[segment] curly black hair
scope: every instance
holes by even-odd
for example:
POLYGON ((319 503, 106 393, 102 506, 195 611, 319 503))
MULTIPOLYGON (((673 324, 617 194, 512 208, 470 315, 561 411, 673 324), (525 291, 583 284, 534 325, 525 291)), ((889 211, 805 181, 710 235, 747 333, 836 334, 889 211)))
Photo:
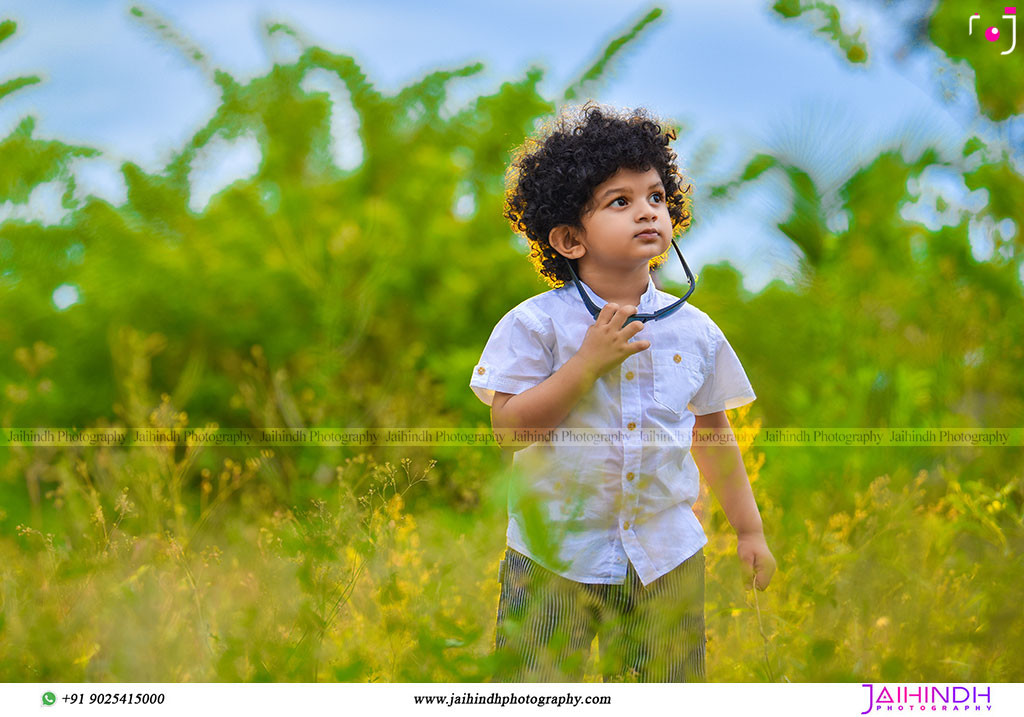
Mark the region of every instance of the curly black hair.
MULTIPOLYGON (((625 113, 589 101, 581 107, 569 106, 513 151, 506 177, 505 205, 503 213, 516 233, 525 237, 531 246, 530 261, 551 286, 557 288, 572 280, 564 258, 549 244, 549 233, 555 226, 568 225, 582 231, 582 220, 593 208, 593 195, 596 188, 622 168, 637 171, 657 170, 663 183, 674 234, 691 226, 691 186, 674 163, 678 155, 667 145, 677 137, 675 129, 652 117, 644 107, 625 113)), ((650 260, 650 269, 656 269, 666 261, 667 252, 650 260)), ((572 259, 573 270, 578 272, 577 260, 572 259)))

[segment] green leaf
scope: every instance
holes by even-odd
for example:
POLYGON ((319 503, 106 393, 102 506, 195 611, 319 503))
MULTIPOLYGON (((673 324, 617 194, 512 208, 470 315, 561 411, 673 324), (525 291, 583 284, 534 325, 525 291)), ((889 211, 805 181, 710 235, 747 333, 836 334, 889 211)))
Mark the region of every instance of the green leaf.
POLYGON ((793 193, 792 212, 785 222, 778 224, 779 229, 801 249, 811 265, 817 266, 822 261, 824 238, 827 232, 821 205, 821 197, 811 177, 804 170, 790 166, 785 168, 793 193))
POLYGON ((26 86, 37 84, 41 81, 39 77, 35 76, 24 76, 8 81, 0 85, 0 99, 26 86))
POLYGON ((607 75, 606 70, 608 66, 620 51, 639 37, 646 27, 656 21, 664 12, 659 8, 654 8, 625 33, 611 41, 594 64, 585 71, 580 78, 566 89, 563 95, 564 100, 568 101, 576 98, 585 90, 593 92, 596 82, 607 75))
POLYGON ((17 25, 14 21, 6 20, 0 23, 0 43, 5 41, 15 33, 17 25))
POLYGON ((778 165, 778 160, 774 157, 770 155, 761 153, 756 155, 747 165, 741 175, 740 181, 746 182, 755 179, 768 170, 778 165))
POLYGON ((773 5, 772 9, 779 15, 788 20, 794 19, 806 13, 814 11, 820 11, 824 17, 824 21, 817 29, 817 33, 827 36, 841 50, 848 61, 852 63, 865 63, 868 58, 867 46, 859 39, 862 30, 858 29, 854 34, 843 33, 841 26, 840 13, 836 6, 825 2, 818 2, 802 3, 797 0, 781 0, 773 5))
POLYGON ((786 18, 793 18, 798 16, 802 13, 799 0, 780 0, 774 4, 772 8, 775 12, 786 18))
POLYGON ((99 152, 90 148, 71 146, 58 141, 37 140, 32 135, 36 121, 30 117, 24 119, 12 133, 0 142, 0 202, 8 200, 18 203, 26 201, 30 193, 37 185, 68 176, 67 165, 73 158, 96 156, 99 152))
POLYGON ((965 144, 963 150, 963 156, 967 156, 978 150, 983 150, 987 148, 987 146, 982 140, 977 137, 971 137, 965 144))

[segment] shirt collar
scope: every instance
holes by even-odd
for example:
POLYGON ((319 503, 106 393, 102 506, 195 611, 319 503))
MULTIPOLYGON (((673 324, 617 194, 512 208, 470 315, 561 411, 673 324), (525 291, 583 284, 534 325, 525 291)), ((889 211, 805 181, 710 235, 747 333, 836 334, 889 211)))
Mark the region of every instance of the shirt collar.
MULTIPOLYGON (((657 309, 656 302, 656 288, 652 277, 649 276, 649 281, 647 289, 641 297, 640 302, 637 308, 637 313, 652 313, 657 309)), ((608 302, 597 295, 586 282, 580 279, 580 282, 590 298, 599 310, 608 302)), ((565 288, 575 297, 577 302, 580 301, 578 293, 574 284, 571 281, 565 284, 565 288)))

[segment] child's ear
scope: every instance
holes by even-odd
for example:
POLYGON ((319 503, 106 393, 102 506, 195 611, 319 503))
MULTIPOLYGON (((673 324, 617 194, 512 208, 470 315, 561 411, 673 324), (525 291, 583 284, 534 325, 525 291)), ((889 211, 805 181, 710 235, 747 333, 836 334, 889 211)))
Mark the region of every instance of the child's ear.
POLYGON ((577 259, 583 256, 586 252, 586 247, 576 238, 572 228, 567 225, 560 225, 551 229, 549 233, 549 243, 560 254, 569 259, 577 259))

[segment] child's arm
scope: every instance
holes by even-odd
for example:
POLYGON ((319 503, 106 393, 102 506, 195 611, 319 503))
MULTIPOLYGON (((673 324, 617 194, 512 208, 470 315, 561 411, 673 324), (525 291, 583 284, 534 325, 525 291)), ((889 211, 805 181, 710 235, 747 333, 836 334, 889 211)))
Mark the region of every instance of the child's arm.
POLYGON ((585 336, 581 347, 567 362, 541 383, 519 394, 495 393, 492 405, 492 424, 497 441, 504 447, 516 450, 530 445, 533 441, 513 440, 511 431, 518 429, 539 431, 554 428, 560 424, 579 401, 593 386, 597 379, 622 362, 629 356, 649 348, 650 341, 629 342, 631 338, 642 330, 644 324, 638 321, 623 326, 628 317, 637 311, 636 306, 606 303, 585 336))
MULTIPOLYGON (((752 492, 739 447, 732 441, 725 441, 720 438, 718 442, 706 445, 694 445, 691 450, 699 469, 722 506, 728 520, 737 533, 738 539, 737 553, 747 568, 748 588, 750 577, 756 575, 756 585, 761 591, 765 589, 776 569, 776 562, 765 541, 762 521, 752 492)), ((733 434, 725 410, 696 417, 695 429, 716 429, 721 433, 733 434)))
POLYGON ((517 450, 532 444, 532 440, 514 440, 512 430, 544 430, 559 425, 578 402, 592 387, 597 378, 588 368, 585 360, 578 352, 549 377, 539 384, 519 394, 495 392, 491 408, 492 425, 496 439, 502 447, 517 450))

